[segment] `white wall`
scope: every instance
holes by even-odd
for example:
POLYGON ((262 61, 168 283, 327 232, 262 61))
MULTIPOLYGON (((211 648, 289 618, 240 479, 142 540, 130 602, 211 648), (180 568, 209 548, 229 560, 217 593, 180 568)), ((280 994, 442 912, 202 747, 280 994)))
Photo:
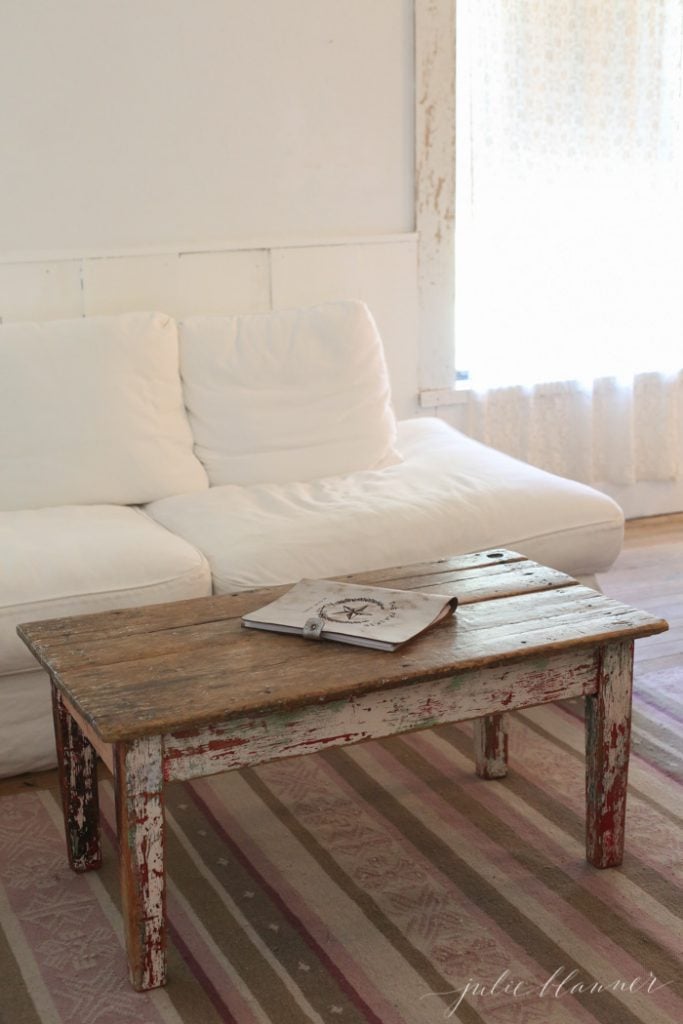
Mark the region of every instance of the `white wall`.
POLYGON ((3 153, 0 198, 0 320, 48 319, 153 307, 173 314, 245 312, 352 297, 368 301, 384 339, 398 414, 413 414, 417 397, 418 295, 414 154, 415 95, 414 0, 4 0, 0 4, 0 129, 3 153))
POLYGON ((386 234, 414 230, 414 118, 413 7, 411 0, 48 0, 4 0, 0 5, 0 126, 3 153, 0 198, 0 253, 102 250, 267 239, 386 234))

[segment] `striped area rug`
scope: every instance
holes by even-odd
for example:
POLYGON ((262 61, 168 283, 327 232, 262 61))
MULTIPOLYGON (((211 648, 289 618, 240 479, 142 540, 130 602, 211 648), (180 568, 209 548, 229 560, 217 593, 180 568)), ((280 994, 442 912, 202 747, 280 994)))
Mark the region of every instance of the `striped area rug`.
POLYGON ((670 671, 639 679, 635 718, 636 738, 630 778, 627 857, 621 869, 601 872, 586 866, 583 849, 583 730, 579 704, 547 706, 511 716, 511 771, 506 781, 484 782, 473 775, 469 726, 451 726, 167 787, 168 848, 169 985, 155 992, 137 995, 127 985, 113 841, 114 809, 111 781, 104 772, 101 785, 105 862, 103 871, 77 877, 67 869, 54 774, 0 789, 0 1020, 5 1024, 305 1024, 438 1024, 441 1020, 478 1024, 677 1024, 683 1021, 682 906, 683 878, 683 683, 680 672, 670 671))

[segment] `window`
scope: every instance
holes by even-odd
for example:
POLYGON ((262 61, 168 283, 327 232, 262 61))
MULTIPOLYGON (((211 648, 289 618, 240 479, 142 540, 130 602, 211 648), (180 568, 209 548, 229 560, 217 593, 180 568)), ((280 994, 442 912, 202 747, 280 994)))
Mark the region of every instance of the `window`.
POLYGON ((456 366, 475 387, 632 374, 636 370, 683 367, 683 201, 681 193, 681 50, 682 0, 459 0, 457 29, 456 144, 456 366))

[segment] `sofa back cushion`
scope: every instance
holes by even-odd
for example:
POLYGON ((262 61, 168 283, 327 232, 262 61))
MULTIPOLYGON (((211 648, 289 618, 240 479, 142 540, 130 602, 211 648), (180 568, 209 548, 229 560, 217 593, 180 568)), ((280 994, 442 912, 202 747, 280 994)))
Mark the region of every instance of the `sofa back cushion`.
POLYGON ((350 301, 269 313, 224 317, 190 317, 180 324, 181 372, 186 403, 195 440, 195 451, 206 468, 211 485, 273 483, 305 481, 388 465, 401 460, 393 448, 397 428, 390 402, 390 386, 381 342, 374 320, 363 302, 350 301))
POLYGON ((177 325, 169 316, 153 313, 135 313, 118 316, 39 322, 0 324, 0 508, 7 510, 73 504, 136 504, 208 487, 205 471, 193 453, 192 437, 184 408, 179 375, 177 325))

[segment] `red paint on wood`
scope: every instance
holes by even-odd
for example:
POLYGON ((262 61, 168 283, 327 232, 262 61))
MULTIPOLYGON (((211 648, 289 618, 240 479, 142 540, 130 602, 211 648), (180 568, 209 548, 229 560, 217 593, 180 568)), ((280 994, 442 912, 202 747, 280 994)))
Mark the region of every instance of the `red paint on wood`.
POLYGON ((237 737, 229 737, 201 742, 194 746, 189 746, 181 749, 170 747, 166 749, 165 756, 170 758, 183 757, 201 756, 208 752, 216 751, 219 752, 227 752, 245 745, 248 741, 246 739, 237 737))
POLYGON ((125 925, 130 979, 134 988, 143 991, 163 985, 166 979, 166 932, 164 858, 164 825, 161 762, 161 741, 159 737, 149 737, 127 744, 117 744, 115 766, 116 802, 123 917, 125 925))
POLYGON ((475 750, 475 761, 477 774, 481 777, 487 779, 503 778, 507 773, 508 747, 508 737, 504 714, 499 713, 481 717, 474 722, 473 735, 475 750))
POLYGON ((599 662, 598 689, 596 695, 586 697, 586 800, 587 804, 586 835, 587 858, 595 867, 605 868, 619 865, 623 860, 628 771, 630 743, 633 641, 608 644, 603 648, 599 662))
POLYGON ((327 737, 315 737, 284 746, 282 750, 292 750, 301 747, 305 747, 314 746, 319 747, 330 744, 350 743, 359 741, 369 738, 369 734, 363 732, 344 733, 327 737))
POLYGON ((52 695, 59 778, 65 824, 65 830, 69 863, 73 870, 79 872, 98 869, 102 862, 99 826, 99 809, 97 783, 97 754, 68 711, 58 689, 53 682, 52 695))

